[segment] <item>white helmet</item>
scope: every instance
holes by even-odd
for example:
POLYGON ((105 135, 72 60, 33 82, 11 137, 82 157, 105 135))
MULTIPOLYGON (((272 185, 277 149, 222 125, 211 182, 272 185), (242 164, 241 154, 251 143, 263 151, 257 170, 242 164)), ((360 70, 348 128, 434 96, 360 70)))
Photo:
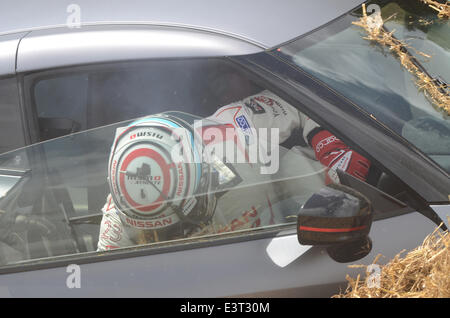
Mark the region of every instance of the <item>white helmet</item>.
POLYGON ((126 127, 118 128, 110 155, 108 169, 108 180, 111 194, 122 221, 131 226, 139 229, 168 230, 173 226, 182 224, 197 225, 208 222, 214 213, 215 205, 215 197, 211 190, 211 185, 213 181, 213 169, 203 161, 202 141, 193 128, 194 117, 184 113, 173 112, 146 117, 138 120, 126 127))

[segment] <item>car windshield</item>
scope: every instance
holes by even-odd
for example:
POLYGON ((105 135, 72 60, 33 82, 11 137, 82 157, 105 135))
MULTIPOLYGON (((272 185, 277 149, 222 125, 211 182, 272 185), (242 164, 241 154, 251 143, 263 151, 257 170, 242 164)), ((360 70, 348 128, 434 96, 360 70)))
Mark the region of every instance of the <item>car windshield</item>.
POLYGON ((450 21, 437 12, 420 1, 370 1, 361 7, 315 31, 275 50, 273 52, 310 74, 350 100, 380 122, 413 144, 445 170, 450 173, 450 104, 449 87, 445 85, 450 83, 450 21))

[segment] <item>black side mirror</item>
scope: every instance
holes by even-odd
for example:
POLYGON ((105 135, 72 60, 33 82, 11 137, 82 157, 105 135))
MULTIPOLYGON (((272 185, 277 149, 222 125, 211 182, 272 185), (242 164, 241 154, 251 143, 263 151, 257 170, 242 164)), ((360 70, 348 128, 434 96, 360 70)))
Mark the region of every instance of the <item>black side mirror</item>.
POLYGON ((326 246, 330 257, 339 262, 349 262, 357 260, 365 256, 370 252, 372 245, 368 236, 370 231, 373 218, 372 204, 367 197, 351 188, 338 184, 330 184, 310 197, 302 207, 298 215, 297 222, 297 231, 299 243, 303 245, 322 245, 326 246))

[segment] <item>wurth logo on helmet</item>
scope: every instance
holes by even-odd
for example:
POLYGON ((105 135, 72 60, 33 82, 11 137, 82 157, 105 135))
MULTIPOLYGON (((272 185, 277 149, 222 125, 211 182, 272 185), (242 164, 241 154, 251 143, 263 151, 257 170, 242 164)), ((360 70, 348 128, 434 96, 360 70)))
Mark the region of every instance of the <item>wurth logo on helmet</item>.
POLYGON ((151 131, 142 131, 134 134, 131 134, 129 138, 131 140, 141 137, 148 137, 153 138, 151 137, 158 139, 163 139, 164 136, 161 134, 151 131))
POLYGON ((323 148, 331 143, 335 142, 335 141, 339 140, 338 138, 334 136, 330 136, 320 141, 319 142, 316 146, 316 153, 320 153, 320 152, 323 148))

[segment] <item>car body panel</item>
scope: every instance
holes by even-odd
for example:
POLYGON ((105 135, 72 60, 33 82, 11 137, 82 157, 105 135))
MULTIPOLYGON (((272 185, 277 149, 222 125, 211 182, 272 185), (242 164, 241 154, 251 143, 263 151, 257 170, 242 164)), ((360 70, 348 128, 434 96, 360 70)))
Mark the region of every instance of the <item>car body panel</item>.
MULTIPOLYGON (((80 9, 80 25, 105 24, 134 24, 138 23, 143 24, 180 26, 212 31, 237 37, 265 48, 269 48, 310 31, 335 18, 360 4, 361 0, 324 0, 319 2, 291 0, 280 3, 268 0, 259 0, 241 1, 235 0, 222 2, 199 0, 194 0, 187 2, 178 0, 160 1, 147 1, 143 0, 127 1, 111 0, 94 1, 82 0, 75 3, 80 9)), ((27 30, 65 26, 73 11, 69 6, 73 1, 48 0, 39 2, 17 1, 0 10, 0 34, 16 32, 27 30)))
POLYGON ((30 32, 27 36, 22 39, 18 52, 17 65, 17 72, 21 72, 73 65, 107 62, 125 60, 134 60, 155 58, 194 57, 208 57, 250 54, 257 52, 260 48, 247 42, 224 35, 190 29, 157 26, 127 25, 113 25, 111 26, 93 26, 76 29, 63 28, 35 31, 30 32))
POLYGON ((0 36, 0 76, 9 75, 14 74, 16 65, 15 64, 17 49, 20 40, 27 32, 18 33, 0 36))
POLYGON ((441 219, 449 229, 450 227, 450 204, 445 204, 447 205, 431 205, 430 207, 438 214, 441 219))
MULTIPOLYGON (((0 275, 0 296, 9 297, 188 297, 262 296, 281 297, 287 292, 289 296, 302 297, 314 297, 308 286, 320 286, 317 296, 326 297, 339 293, 338 285, 344 290, 346 286, 345 278, 347 273, 355 277, 362 270, 347 268, 351 263, 337 263, 330 258, 323 247, 313 247, 290 264, 284 267, 277 266, 267 254, 266 250, 272 238, 260 239, 152 255, 126 258, 80 265, 80 288, 69 289, 65 283, 71 272, 66 272, 68 266, 0 275), (25 283, 17 284, 18 280, 25 283), (45 288, 42 287, 45 280, 45 288)), ((380 252, 383 256, 378 263, 383 264, 400 252, 399 248, 412 249, 419 245, 427 235, 435 229, 435 224, 417 212, 400 216, 374 222, 370 236, 373 242, 373 249, 369 255, 354 263, 369 265, 380 252), (394 240, 399 244, 391 244, 394 240)), ((295 231, 280 232, 279 236, 289 235, 296 239, 295 231)))

